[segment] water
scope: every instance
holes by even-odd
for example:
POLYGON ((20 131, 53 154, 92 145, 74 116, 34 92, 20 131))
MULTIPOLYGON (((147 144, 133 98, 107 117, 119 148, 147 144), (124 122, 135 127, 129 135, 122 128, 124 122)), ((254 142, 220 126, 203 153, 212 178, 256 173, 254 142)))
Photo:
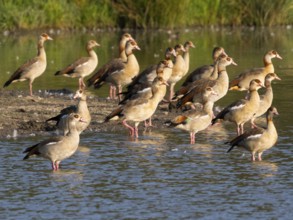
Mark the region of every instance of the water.
MULTIPOLYGON (((293 59, 292 30, 274 30, 223 32, 193 31, 181 34, 177 38, 170 38, 166 33, 136 33, 135 37, 142 48, 141 53, 136 53, 142 68, 157 61, 167 46, 188 40, 194 41, 198 48, 191 50, 191 70, 202 64, 209 63, 211 50, 216 45, 222 45, 239 65, 235 67, 227 67, 232 78, 245 68, 262 66, 262 56, 267 50, 276 49, 284 60, 274 60, 276 72, 283 80, 274 83, 274 103, 281 115, 274 119, 280 136, 277 145, 264 153, 262 162, 251 162, 249 153, 236 149, 227 155, 228 146, 223 143, 236 135, 232 125, 214 127, 198 134, 195 145, 189 145, 188 133, 173 129, 159 130, 155 128, 142 134, 138 141, 130 141, 125 132, 89 134, 82 134, 79 150, 75 155, 61 163, 61 171, 52 172, 49 162, 41 158, 32 158, 26 161, 22 160, 24 148, 44 139, 38 136, 26 138, 4 139, 0 144, 0 172, 0 219, 7 219, 291 219, 291 208, 293 208, 292 145, 293 128, 290 109, 292 97, 292 70, 291 60, 293 59)), ((107 58, 116 55, 118 34, 99 33, 95 35, 84 34, 76 35, 53 35, 54 41, 46 44, 47 54, 49 62, 47 72, 35 82, 35 89, 77 88, 77 80, 52 76, 55 71, 74 60, 78 55, 84 55, 83 42, 94 37, 103 46, 97 50, 101 63, 106 62, 107 58)), ((35 38, 28 35, 1 39, 1 84, 5 81, 14 69, 24 61, 23 54, 35 54, 35 38), (13 59, 18 53, 19 59, 13 59)), ((216 104, 222 107, 244 94, 243 93, 232 92, 216 104)), ((7 89, 27 89, 27 83, 17 83, 7 89)), ((106 96, 107 87, 97 91, 91 90, 95 95, 106 96)))

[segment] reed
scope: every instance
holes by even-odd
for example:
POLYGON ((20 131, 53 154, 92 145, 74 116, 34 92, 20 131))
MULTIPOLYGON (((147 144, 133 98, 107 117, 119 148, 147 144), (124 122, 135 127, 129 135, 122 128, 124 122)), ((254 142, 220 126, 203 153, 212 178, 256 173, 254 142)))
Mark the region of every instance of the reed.
POLYGON ((220 0, 207 0, 203 1, 185 0, 180 1, 176 0, 141 0, 137 1, 129 0, 74 0, 70 1, 66 0, 49 0, 45 1, 41 0, 0 0, 0 30, 17 30, 22 29, 27 30, 45 28, 56 28, 65 29, 86 28, 90 29, 97 28, 137 28, 146 29, 151 28, 155 29, 160 28, 187 28, 199 26, 239 26, 243 25, 252 26, 269 26, 293 24, 293 0, 232 0, 228 1, 220 0))

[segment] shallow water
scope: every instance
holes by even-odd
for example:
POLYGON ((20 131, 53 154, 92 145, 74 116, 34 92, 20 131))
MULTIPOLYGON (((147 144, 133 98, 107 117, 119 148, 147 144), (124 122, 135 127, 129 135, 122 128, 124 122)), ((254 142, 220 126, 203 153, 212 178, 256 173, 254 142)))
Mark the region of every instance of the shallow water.
MULTIPOLYGON (((40 136, 24 138, 5 139, 0 142, 0 172, 0 219, 7 219, 291 219, 291 208, 293 208, 292 145, 293 128, 291 116, 292 86, 293 82, 291 64, 293 57, 292 30, 284 30, 281 35, 279 30, 263 32, 190 32, 180 35, 178 39, 170 38, 167 42, 166 33, 136 34, 136 38, 143 49, 141 54, 137 53, 142 68, 159 59, 156 54, 162 52, 166 46, 191 39, 198 47, 191 52, 191 70, 202 64, 209 63, 211 50, 216 45, 223 45, 239 65, 235 67, 227 67, 232 78, 245 68, 262 66, 262 56, 267 50, 276 49, 284 60, 274 60, 276 71, 283 80, 273 84, 275 97, 274 103, 281 115, 274 119, 279 135, 279 139, 277 145, 264 153, 262 162, 251 163, 249 153, 236 149, 227 155, 228 146, 223 143, 235 135, 234 127, 230 124, 218 125, 198 134, 195 145, 189 145, 188 133, 173 129, 158 130, 154 128, 150 131, 140 132, 140 138, 135 141, 129 139, 126 131, 115 133, 82 134, 79 150, 74 156, 62 162, 60 171, 52 172, 49 162, 41 158, 32 158, 26 161, 21 160, 23 149, 45 138, 40 136)), ((70 35, 54 36, 54 41, 47 44, 47 57, 55 53, 55 58, 50 58, 48 74, 35 82, 36 89, 55 89, 64 87, 74 89, 77 85, 77 80, 60 78, 54 78, 51 74, 65 63, 67 64, 79 54, 83 55, 82 49, 74 53, 65 49, 71 45, 83 47, 81 42, 95 36, 81 35, 74 36, 70 35), (66 54, 56 52, 59 47, 63 48, 66 54), (59 41, 63 40, 69 43, 64 45, 59 41)), ((0 56, 7 52, 4 62, 0 64, 4 73, 0 76, 1 84, 9 76, 7 72, 12 71, 17 62, 10 58, 16 54, 17 48, 34 48, 35 40, 31 35, 17 38, 2 38, 0 56), (8 47, 13 47, 8 54, 8 47)), ((97 34, 98 42, 108 47, 119 38, 119 34, 97 34)), ((231 92, 216 105, 222 107, 244 94, 243 93, 231 92)), ((100 63, 106 62, 107 57, 115 53, 117 48, 107 51, 99 47, 100 63)), ((10 86, 8 89, 27 89, 25 82, 10 86)), ((91 91, 97 95, 106 96, 107 86, 103 90, 91 91)))

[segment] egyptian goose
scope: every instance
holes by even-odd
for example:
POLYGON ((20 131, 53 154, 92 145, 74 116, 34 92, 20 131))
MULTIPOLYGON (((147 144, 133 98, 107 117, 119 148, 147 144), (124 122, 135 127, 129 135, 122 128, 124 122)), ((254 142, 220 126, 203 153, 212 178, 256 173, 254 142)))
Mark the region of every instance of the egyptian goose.
POLYGON ((86 92, 83 90, 77 90, 74 96, 74 99, 78 99, 79 100, 77 105, 70 106, 61 110, 60 114, 47 120, 46 121, 46 122, 51 121, 56 121, 56 125, 59 131, 63 131, 64 136, 65 135, 69 132, 68 124, 67 119, 68 121, 68 116, 72 113, 77 113, 86 121, 81 123, 79 121, 76 125, 76 128, 79 133, 79 134, 85 130, 89 125, 91 121, 91 116, 88 108, 86 98, 87 100, 86 92))
POLYGON ((270 50, 272 51, 269 51, 265 54, 263 59, 264 63, 264 67, 260 68, 255 68, 247 70, 239 74, 239 76, 232 80, 229 85, 229 89, 232 90, 240 90, 238 91, 248 90, 249 88, 250 81, 253 79, 259 79, 264 85, 264 80, 266 75, 269 73, 274 73, 274 67, 272 61, 273 57, 274 58, 282 59, 282 57, 274 50, 270 50))
POLYGON ((215 123, 218 119, 222 119, 226 121, 234 122, 236 124, 237 130, 237 135, 239 135, 243 134, 244 130, 243 126, 247 121, 251 120, 251 119, 258 109, 259 107, 260 99, 259 95, 257 91, 259 88, 263 87, 263 85, 260 80, 256 79, 255 79, 251 81, 249 89, 250 95, 248 99, 242 99, 234 102, 228 106, 226 107, 219 113, 217 115, 212 121, 212 124, 216 124, 215 123))
MULTIPOLYGON (((127 41, 131 40, 135 41, 129 33, 124 33, 126 34, 123 34, 120 40, 119 47, 119 58, 116 58, 111 60, 107 63, 102 66, 97 72, 90 77, 87 81, 88 86, 90 86, 96 83, 103 75, 104 74, 115 65, 117 61, 115 60, 120 59, 125 62, 127 61, 127 57, 125 51, 125 49, 127 41)), ((111 84, 110 83, 109 94, 109 98, 112 99, 116 99, 116 86, 111 84)))
POLYGON ((158 105, 164 96, 166 92, 166 83, 162 77, 158 77, 153 81, 152 88, 152 96, 149 98, 141 98, 128 101, 125 105, 121 105, 113 111, 105 118, 105 123, 112 119, 118 117, 123 119, 122 124, 130 131, 130 135, 138 138, 138 127, 139 123, 146 120, 152 116, 157 108, 158 105), (135 123, 134 127, 131 126, 126 122, 131 121, 135 123))
MULTIPOLYGON (((139 93, 144 90, 151 87, 153 80, 157 77, 158 73, 158 65, 153 65, 143 70, 139 75, 135 77, 131 83, 127 86, 127 91, 123 93, 124 97, 122 101, 119 102, 119 104, 122 104, 126 102, 126 101, 139 93)), ((176 57, 176 54, 174 49, 170 47, 166 49, 165 54, 165 61, 158 63, 162 65, 159 71, 165 73, 160 73, 164 80, 167 81, 171 75, 173 66, 173 61, 171 60, 172 56, 176 57)))
POLYGON ((126 33, 124 33, 121 37, 119 44, 119 56, 122 60, 126 62, 127 60, 127 56, 125 52, 126 45, 127 41, 131 40, 135 41, 131 35, 132 34, 126 33))
POLYGON ((236 146, 242 147, 251 153, 251 160, 255 162, 255 155, 257 152, 258 156, 258 160, 261 161, 262 159, 262 155, 264 151, 269 149, 274 146, 277 142, 278 138, 278 134, 274 124, 273 121, 273 116, 279 114, 276 108, 274 107, 270 107, 267 111, 266 115, 267 121, 267 127, 265 128, 256 127, 249 131, 248 131, 232 140, 233 141, 227 142, 227 143, 231 145, 227 152, 230 152, 236 146))
POLYGON ((59 165, 61 161, 73 155, 76 151, 78 147, 80 139, 79 134, 76 128, 76 123, 85 121, 77 114, 70 114, 68 122, 69 132, 64 136, 53 137, 43 141, 30 147, 25 149, 23 153, 27 153, 23 160, 25 160, 35 155, 40 156, 51 161, 53 171, 59 170, 59 165))
POLYGON ((83 79, 94 71, 98 64, 98 57, 93 48, 97 46, 100 46, 97 42, 93 40, 89 40, 86 47, 89 57, 83 57, 77 60, 63 69, 56 72, 55 75, 63 75, 67 77, 71 77, 74 78, 78 77, 79 79, 79 88, 80 90, 84 89, 86 85, 85 84, 83 79))
POLYGON ((273 92, 272 88, 271 83, 273 80, 282 80, 274 73, 269 73, 265 78, 265 93, 262 95, 260 95, 260 102, 259 107, 255 114, 251 120, 251 123, 252 127, 256 127, 255 123, 254 122, 255 118, 259 117, 266 113, 267 109, 272 105, 273 97, 273 92))
POLYGON ((177 82, 180 81, 185 74, 186 70, 186 65, 183 56, 182 57, 183 52, 185 52, 184 46, 180 44, 179 44, 175 46, 176 56, 174 64, 172 71, 172 74, 168 80, 168 84, 170 85, 169 100, 170 101, 171 101, 174 94, 174 88, 177 82))
MULTIPOLYGON (((100 88, 105 82, 107 82, 113 85, 118 88, 118 93, 121 94, 122 92, 122 87, 127 85, 131 83, 133 78, 139 73, 139 65, 137 60, 133 52, 135 50, 140 50, 140 49, 136 42, 132 40, 130 40, 126 43, 126 47, 125 52, 127 56, 127 60, 125 63, 121 58, 112 60, 112 62, 108 65, 106 70, 101 72, 99 71, 95 74, 96 79, 97 79, 94 84, 95 89, 96 88, 100 88)), ((120 102, 121 100, 121 95, 118 96, 119 100, 120 102)), ((114 97, 114 94, 110 94, 110 97, 114 97)), ((115 91, 113 90, 116 95, 116 89, 115 91)))
POLYGON ((182 85, 176 92, 173 98, 171 99, 176 100, 177 100, 192 90, 196 86, 201 84, 201 82, 205 82, 207 80, 216 80, 218 77, 218 66, 220 61, 224 59, 226 59, 227 56, 222 54, 218 57, 213 66, 213 71, 211 75, 207 78, 201 79, 196 80, 186 85, 182 85))
POLYGON ((30 96, 33 96, 32 91, 32 84, 35 79, 44 73, 45 70, 47 65, 46 54, 44 46, 44 42, 48 40, 53 40, 50 36, 45 33, 44 33, 40 35, 38 43, 38 51, 37 56, 31 59, 18 68, 11 76, 8 81, 6 81, 3 87, 6 87, 12 83, 22 81, 29 80, 29 84, 30 96))
POLYGON ((170 124, 170 126, 178 128, 189 132, 190 134, 190 144, 194 144, 195 142, 195 134, 207 128, 211 123, 211 122, 213 115, 213 108, 214 102, 211 101, 210 98, 213 95, 217 95, 217 94, 211 87, 207 87, 205 90, 203 97, 204 102, 203 103, 203 109, 191 110, 186 114, 184 115, 180 115, 176 117, 172 120, 171 121, 167 121, 166 124, 170 124))
MULTIPOLYGON (((214 69, 214 65, 202 65, 204 66, 199 67, 190 73, 183 83, 182 86, 186 86, 191 83, 197 80, 204 78, 204 79, 208 79, 211 75, 212 74, 214 69)), ((220 47, 216 47, 213 49, 212 56, 214 62, 214 64, 220 55, 224 55, 227 56, 227 54, 225 52, 224 48, 220 47)))
POLYGON ((216 71, 218 70, 218 78, 214 80, 208 79, 201 79, 196 81, 191 84, 192 85, 192 89, 191 89, 182 97, 177 101, 177 106, 175 107, 180 108, 189 102, 195 103, 198 102, 200 103, 202 99, 202 94, 205 90, 206 87, 212 87, 214 91, 219 95, 215 96, 210 97, 214 103, 215 102, 222 98, 226 95, 228 91, 229 79, 226 67, 230 65, 237 65, 231 57, 228 57, 224 55, 219 57, 217 63, 217 67, 213 69, 216 71))
POLYGON ((185 51, 183 54, 183 58, 185 62, 185 69, 186 67, 185 71, 184 76, 188 73, 190 65, 190 58, 189 49, 191 48, 195 48, 195 47, 192 41, 187 41, 184 43, 184 47, 185 51))

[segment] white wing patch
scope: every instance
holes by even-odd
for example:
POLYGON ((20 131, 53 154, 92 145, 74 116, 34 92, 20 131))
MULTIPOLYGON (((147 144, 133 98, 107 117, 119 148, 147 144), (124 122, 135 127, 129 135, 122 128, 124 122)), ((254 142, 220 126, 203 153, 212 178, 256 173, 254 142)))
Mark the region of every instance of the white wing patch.
POLYGON ((243 108, 245 105, 246 104, 239 104, 241 105, 234 106, 230 109, 233 110, 234 110, 243 108))
POLYGON ((88 64, 88 62, 86 62, 81 64, 78 66, 83 66, 88 64))
POLYGON ((247 137, 247 139, 256 139, 262 136, 262 134, 255 134, 257 135, 252 135, 247 137))
POLYGON ((57 142, 50 142, 45 145, 50 145, 48 146, 52 145, 63 142, 61 141, 57 142))
POLYGON ((150 91, 151 89, 152 88, 148 87, 142 90, 138 91, 138 93, 144 93, 150 91))

